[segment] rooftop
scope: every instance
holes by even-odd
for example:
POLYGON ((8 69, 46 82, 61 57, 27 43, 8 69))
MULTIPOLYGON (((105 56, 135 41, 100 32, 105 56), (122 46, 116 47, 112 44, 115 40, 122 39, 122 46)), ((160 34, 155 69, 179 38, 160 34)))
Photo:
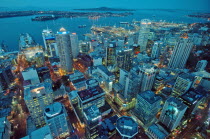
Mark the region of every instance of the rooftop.
POLYGON ((49 126, 47 126, 49 125, 45 126, 34 131, 29 135, 21 139, 53 139, 51 134, 49 126))
POLYGON ((188 80, 192 81, 194 80, 194 76, 191 74, 187 73, 183 73, 178 76, 185 79, 190 79, 188 80))
POLYGON ((101 65, 100 65, 96 68, 98 68, 103 71, 103 72, 109 76, 112 76, 114 74, 109 71, 108 70, 105 66, 101 65))
POLYGON ((141 93, 138 94, 144 99, 151 104, 152 104, 162 99, 161 98, 161 97, 156 95, 154 92, 147 90, 149 91, 145 91, 141 93))
POLYGON ((121 135, 122 136, 131 138, 135 136, 138 132, 138 125, 131 117, 125 116, 123 116, 119 118, 118 119, 116 123, 116 128, 117 130, 121 135))
POLYGON ((43 95, 48 94, 53 92, 52 87, 50 83, 48 83, 44 82, 46 83, 38 83, 40 84, 26 86, 24 89, 24 100, 29 100, 33 98, 34 97, 41 97, 43 95))
POLYGON ((85 109, 83 109, 84 115, 87 120, 92 120, 93 121, 101 117, 101 114, 99 110, 96 105, 92 105, 94 106, 91 106, 85 109))
POLYGON ((103 89, 99 86, 95 86, 95 87, 87 89, 77 92, 79 97, 80 97, 82 101, 86 100, 97 95, 104 93, 103 89))
POLYGON ((60 114, 61 112, 62 114, 62 111, 64 108, 60 102, 56 102, 52 104, 45 107, 45 114, 47 118, 51 118, 56 116, 60 114))
POLYGON ((176 107, 176 109, 181 110, 186 109, 187 106, 183 103, 183 101, 179 99, 174 97, 170 97, 168 100, 167 98, 167 102, 170 103, 171 106, 176 107))
POLYGON ((196 103, 197 101, 203 97, 201 94, 197 94, 197 93, 193 91, 189 91, 185 93, 180 97, 183 99, 188 102, 192 104, 196 103))
POLYGON ((162 132, 161 130, 156 124, 152 124, 149 128, 149 130, 150 130, 160 139, 165 139, 167 136, 166 132, 165 134, 163 130, 162 132))

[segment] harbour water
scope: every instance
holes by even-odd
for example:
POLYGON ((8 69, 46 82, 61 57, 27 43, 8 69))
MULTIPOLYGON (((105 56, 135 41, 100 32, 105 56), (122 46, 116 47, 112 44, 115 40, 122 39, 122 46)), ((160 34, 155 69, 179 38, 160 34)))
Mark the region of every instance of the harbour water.
POLYGON ((122 17, 110 17, 100 18, 95 20, 86 18, 62 18, 55 20, 43 21, 41 22, 31 21, 31 18, 36 16, 15 17, 9 18, 0 18, 0 42, 3 41, 7 44, 10 50, 18 50, 18 43, 19 35, 22 33, 29 33, 35 40, 35 41, 41 45, 43 45, 42 35, 41 34, 43 29, 46 29, 47 27, 55 32, 60 28, 63 27, 70 31, 70 32, 74 32, 78 34, 80 40, 84 39, 83 34, 89 33, 92 25, 97 25, 106 26, 104 25, 114 26, 114 25, 118 27, 121 26, 126 26, 118 24, 121 22, 130 22, 135 19, 136 21, 140 21, 140 20, 145 18, 150 19, 154 21, 164 20, 167 22, 175 22, 179 23, 181 22, 186 23, 203 22, 207 22, 207 20, 205 19, 188 17, 187 15, 190 14, 196 13, 196 11, 174 10, 138 10, 133 12, 134 14, 130 16, 122 17), (84 28, 78 28, 79 25, 86 25, 86 27, 84 28))

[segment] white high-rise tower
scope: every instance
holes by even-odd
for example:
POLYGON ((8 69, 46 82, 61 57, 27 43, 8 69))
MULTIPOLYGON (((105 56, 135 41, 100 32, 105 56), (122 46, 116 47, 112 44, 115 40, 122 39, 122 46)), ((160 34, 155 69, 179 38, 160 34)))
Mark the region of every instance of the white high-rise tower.
POLYGON ((138 41, 138 45, 140 45, 140 49, 141 53, 142 51, 146 51, 147 41, 148 43, 148 38, 150 30, 151 22, 149 19, 142 19, 141 22, 140 28, 138 41))
POLYGON ((73 58, 71 45, 71 41, 69 31, 67 31, 63 28, 62 28, 57 32, 56 36, 56 40, 59 52, 61 67, 61 68, 67 72, 72 72, 73 68, 73 58))
POLYGON ((184 68, 185 65, 190 54, 191 50, 193 46, 193 44, 191 40, 192 39, 189 39, 187 34, 183 34, 179 40, 177 42, 174 49, 170 60, 168 66, 169 68, 173 68, 173 69, 177 68, 181 69, 184 68))

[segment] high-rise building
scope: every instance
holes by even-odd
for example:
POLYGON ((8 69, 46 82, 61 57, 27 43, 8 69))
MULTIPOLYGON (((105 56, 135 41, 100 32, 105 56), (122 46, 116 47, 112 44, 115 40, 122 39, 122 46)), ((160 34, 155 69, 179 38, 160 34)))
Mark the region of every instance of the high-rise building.
POLYGON ((135 137, 135 136, 138 132, 138 125, 133 119, 133 118, 127 116, 123 116, 119 118, 118 117, 116 124, 116 129, 121 137, 123 139, 131 139, 135 137))
POLYGON ((116 45, 112 43, 107 47, 106 48, 106 66, 113 66, 116 62, 116 45))
POLYGON ((164 124, 170 131, 174 130, 180 123, 180 122, 182 119, 186 110, 187 110, 187 106, 179 99, 174 97, 169 97, 171 98, 167 99, 162 110, 159 121, 164 124))
POLYGON ((44 29, 42 32, 43 41, 44 41, 45 50, 46 54, 50 56, 56 56, 54 55, 53 55, 53 51, 56 51, 57 47, 55 44, 55 36, 51 29, 44 29))
POLYGON ((86 137, 89 139, 98 139, 99 137, 99 126, 101 123, 102 117, 100 112, 97 106, 95 105, 91 105, 93 106, 88 107, 84 109, 83 108, 84 120, 86 125, 85 129, 86 137))
POLYGON ((182 74, 178 76, 175 83, 173 87, 173 91, 172 89, 173 93, 175 93, 177 95, 181 95, 188 91, 192 85, 192 82, 193 84, 195 77, 190 74, 186 73, 182 73, 182 74))
POLYGON ((128 71, 130 71, 132 65, 133 51, 132 49, 124 49, 122 50, 121 50, 118 52, 116 60, 117 60, 117 66, 120 68, 124 69, 128 71))
POLYGON ((54 139, 55 138, 63 138, 69 135, 70 132, 67 120, 67 113, 64 106, 59 102, 56 102, 52 104, 45 107, 44 114, 45 121, 47 125, 49 125, 51 133, 54 139))
POLYGON ((169 62, 168 67, 170 68, 177 69, 175 68, 183 69, 185 65, 190 54, 191 50, 193 46, 193 44, 191 40, 188 36, 187 34, 183 34, 179 39, 176 44, 171 57, 169 62))
POLYGON ((84 90, 77 92, 78 95, 79 107, 84 109, 93 105, 95 105, 99 108, 103 106, 104 106, 105 102, 105 93, 101 87, 97 85, 97 86, 92 87, 84 90))
POLYGON ((30 133, 30 135, 28 135, 20 139, 53 139, 52 135, 51 134, 50 129, 48 125, 45 126, 40 128, 30 133))
POLYGON ((139 34, 138 41, 138 45, 140 45, 140 50, 141 52, 146 51, 146 48, 148 40, 150 30, 151 22, 149 19, 142 19, 141 22, 139 34))
POLYGON ((60 60, 61 68, 67 72, 72 72, 73 68, 73 58, 71 45, 71 41, 69 31, 66 31, 66 29, 62 28, 57 32, 56 37, 56 42, 58 47, 60 60))
POLYGON ((71 45, 72 51, 72 55, 74 59, 77 58, 78 54, 79 56, 79 48, 78 35, 75 33, 71 33, 73 34, 70 34, 71 45))
POLYGON ((198 62, 195 69, 197 71, 203 71, 205 69, 208 62, 207 60, 202 60, 198 61, 198 62))
POLYGON ((9 87, 10 83, 12 83, 14 79, 14 77, 11 70, 11 66, 7 66, 5 67, 0 69, 0 91, 5 90, 9 87))
POLYGON ((155 41, 153 46, 152 49, 151 58, 154 59, 158 59, 160 55, 161 47, 161 46, 163 43, 159 41, 155 41))
POLYGON ((53 92, 52 87, 50 83, 41 83, 39 84, 26 86, 24 89, 24 99, 27 107, 29 111, 33 121, 36 127, 41 127, 45 125, 45 122, 43 114, 44 108, 48 105, 52 103, 53 103, 53 92))
POLYGON ((160 105, 161 101, 161 97, 156 95, 154 92, 150 91, 146 91, 139 93, 137 96, 137 100, 135 108, 135 112, 137 117, 145 124, 149 124, 147 123, 152 122, 161 106, 160 105))
POLYGON ((0 139, 9 139, 10 138, 11 126, 10 122, 8 121, 6 117, 1 117, 0 120, 0 139))
POLYGON ((144 64, 139 67, 138 75, 139 75, 141 79, 140 83, 141 81, 140 90, 142 92, 147 90, 151 90, 155 79, 156 74, 156 70, 155 66, 148 64, 144 64))

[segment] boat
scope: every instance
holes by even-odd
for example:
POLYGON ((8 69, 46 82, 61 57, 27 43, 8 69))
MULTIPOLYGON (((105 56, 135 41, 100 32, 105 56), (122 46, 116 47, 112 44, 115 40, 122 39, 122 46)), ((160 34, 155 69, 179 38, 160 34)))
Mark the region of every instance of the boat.
POLYGON ((78 28, 85 28, 87 26, 85 25, 79 25, 78 28))
POLYGON ((30 19, 33 21, 42 21, 51 20, 55 20, 59 18, 53 15, 51 16, 35 16, 37 17, 30 19))
POLYGON ((130 24, 127 22, 120 22, 120 24, 130 24))

